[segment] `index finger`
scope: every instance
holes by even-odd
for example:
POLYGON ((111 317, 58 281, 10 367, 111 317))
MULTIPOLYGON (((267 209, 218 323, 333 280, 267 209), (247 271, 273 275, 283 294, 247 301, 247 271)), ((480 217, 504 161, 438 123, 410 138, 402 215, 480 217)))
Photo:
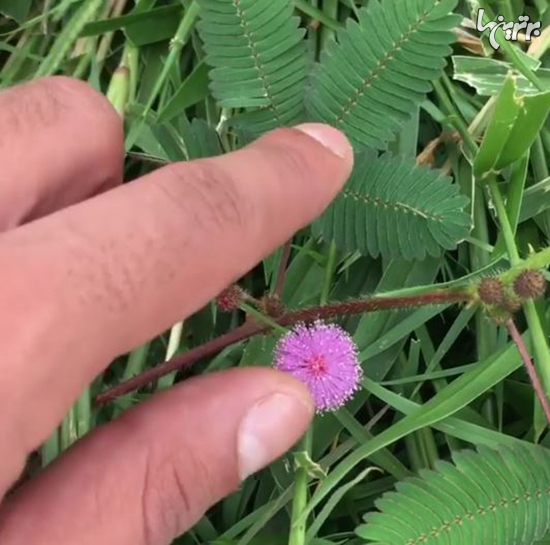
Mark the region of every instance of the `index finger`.
POLYGON ((5 362, 0 387, 0 429, 5 440, 0 448, 0 458, 6 459, 3 445, 20 444, 20 450, 29 451, 45 438, 83 388, 110 360, 167 329, 175 322, 197 310, 321 212, 345 182, 352 165, 352 149, 340 131, 322 125, 310 124, 297 129, 282 129, 269 134, 247 148, 215 159, 168 166, 139 180, 0 236, 0 268, 5 279, 0 286, 0 305, 4 310, 0 330, 5 362))

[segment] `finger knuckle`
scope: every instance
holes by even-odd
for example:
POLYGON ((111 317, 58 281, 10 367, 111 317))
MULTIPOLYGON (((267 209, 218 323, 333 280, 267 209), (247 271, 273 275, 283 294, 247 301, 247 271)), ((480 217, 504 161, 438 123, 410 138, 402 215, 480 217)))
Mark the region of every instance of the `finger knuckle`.
POLYGON ((108 162, 114 161, 121 162, 123 155, 123 127, 122 120, 107 98, 87 83, 80 80, 61 76, 44 79, 43 85, 50 88, 50 96, 64 107, 73 118, 78 120, 86 134, 96 134, 102 136, 94 141, 98 148, 97 152, 104 155, 100 158, 108 162))
POLYGON ((36 131, 37 126, 42 129, 64 127, 70 127, 70 132, 77 144, 85 145, 94 157, 99 168, 106 164, 109 168, 121 164, 123 153, 123 133, 122 120, 106 98, 87 83, 80 80, 63 76, 54 76, 35 80, 30 83, 5 91, 6 106, 0 119, 0 124, 6 124, 10 129, 10 133, 36 131), (94 139, 89 135, 98 135, 94 139))
POLYGON ((244 231, 251 213, 251 207, 247 197, 240 188, 238 182, 231 173, 214 161, 206 160, 202 160, 194 162, 172 165, 167 168, 169 174, 159 186, 174 206, 187 217, 191 217, 195 228, 199 228, 205 233, 216 235, 229 229, 244 231))

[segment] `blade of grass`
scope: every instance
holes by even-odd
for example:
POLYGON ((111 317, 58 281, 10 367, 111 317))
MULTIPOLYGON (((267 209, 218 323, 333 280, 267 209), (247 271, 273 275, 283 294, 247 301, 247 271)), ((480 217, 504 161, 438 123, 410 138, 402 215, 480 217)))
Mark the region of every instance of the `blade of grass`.
POLYGON ((81 31, 87 22, 94 18, 104 4, 105 0, 85 0, 71 18, 68 24, 61 30, 48 54, 40 64, 34 76, 39 77, 52 75, 58 70, 72 46, 77 39, 81 31))
POLYGON ((460 377, 423 405, 414 413, 406 417, 378 435, 371 441, 361 446, 339 463, 329 474, 315 493, 302 515, 303 518, 307 517, 313 510, 356 465, 374 453, 413 432, 426 426, 432 425, 457 412, 504 379, 521 365, 513 344, 482 363, 476 368, 460 377))
POLYGON ((132 126, 126 139, 125 146, 126 150, 131 149, 139 137, 142 130, 145 124, 147 115, 150 111, 155 101, 158 97, 162 90, 174 63, 178 60, 180 54, 184 46, 189 40, 192 29, 199 14, 200 9, 197 2, 193 1, 185 11, 180 24, 173 38, 170 43, 170 50, 167 58, 161 73, 156 81, 148 101, 141 116, 136 123, 132 126))

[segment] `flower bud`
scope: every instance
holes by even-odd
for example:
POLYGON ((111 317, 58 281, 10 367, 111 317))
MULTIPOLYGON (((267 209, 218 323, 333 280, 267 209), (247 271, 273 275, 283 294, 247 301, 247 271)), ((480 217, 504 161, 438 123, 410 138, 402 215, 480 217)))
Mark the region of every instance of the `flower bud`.
POLYGON ((524 270, 516 278, 513 285, 514 291, 518 297, 525 299, 536 298, 544 294, 546 286, 546 281, 542 273, 536 270, 524 270))
POLYGON ((216 300, 217 305, 219 309, 225 312, 229 312, 233 310, 238 308, 241 302, 243 302, 245 294, 243 290, 236 284, 232 284, 220 293, 216 300))
POLYGON ((503 301, 504 291, 502 283, 499 278, 487 277, 481 280, 478 285, 478 294, 482 302, 486 304, 497 304, 503 301))
POLYGON ((260 304, 260 309, 267 315, 276 318, 281 317, 284 313, 284 306, 279 296, 275 294, 267 294, 261 299, 260 304))

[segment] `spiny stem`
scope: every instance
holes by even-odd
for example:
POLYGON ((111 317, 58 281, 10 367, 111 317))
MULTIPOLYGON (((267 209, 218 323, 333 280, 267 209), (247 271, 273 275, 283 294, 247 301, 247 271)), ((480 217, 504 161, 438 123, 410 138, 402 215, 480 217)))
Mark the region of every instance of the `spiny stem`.
POLYGON ((95 402, 100 405, 138 389, 172 372, 188 366, 197 361, 203 358, 211 356, 221 351, 228 346, 249 338, 261 330, 256 324, 247 323, 229 332, 190 350, 176 357, 171 360, 160 364, 145 371, 134 377, 124 381, 117 385, 96 396, 95 402))
MULTIPOLYGON (((330 319, 340 316, 350 315, 376 311, 409 308, 433 304, 472 302, 472 295, 466 288, 440 290, 411 297, 389 297, 381 296, 302 309, 288 313, 274 320, 279 326, 288 326, 298 322, 311 321, 318 319, 330 319)), ((95 399, 97 404, 103 404, 157 380, 162 376, 189 365, 200 359, 214 355, 228 346, 247 339, 257 334, 269 332, 272 328, 263 324, 247 322, 243 325, 227 333, 209 341, 182 354, 169 361, 160 364, 99 394, 95 399)))
POLYGON ((501 274, 500 277, 503 282, 507 282, 514 278, 523 271, 529 269, 544 269, 550 265, 550 246, 536 253, 534 253, 523 260, 517 265, 501 274))
MULTIPOLYGON (((528 299, 523 305, 524 310, 533 343, 536 363, 543 382, 545 394, 550 396, 550 353, 547 340, 544 332, 542 324, 533 301, 528 299)), ((519 267, 525 264, 520 258, 512 229, 500 190, 495 179, 489 179, 489 187, 494 201, 496 213, 499 220, 508 254, 512 265, 515 267, 519 267)), ((544 254, 548 253, 548 248, 540 254, 544 254)))
POLYGON ((342 316, 385 310, 392 310, 436 304, 467 302, 471 300, 472 295, 465 290, 442 290, 417 296, 405 297, 394 297, 376 296, 371 298, 355 300, 302 309, 285 315, 276 321, 282 325, 289 325, 299 322, 319 319, 326 320, 342 316))
POLYGON ((535 305, 534 300, 528 300, 524 302, 523 308, 527 321, 533 343, 535 355, 535 360, 538 365, 539 372, 542 378, 546 395, 550 397, 550 351, 548 345, 547 338, 535 305))
MULTIPOLYGON (((134 377, 139 376, 143 369, 145 368, 148 355, 149 355, 151 344, 152 343, 148 342, 136 348, 128 355, 122 377, 123 382, 130 380, 134 377)), ((131 406, 133 401, 132 396, 124 396, 118 400, 117 404, 114 410, 114 416, 117 417, 123 413, 127 409, 131 406)))
POLYGON ((548 426, 550 426, 550 407, 548 400, 530 357, 522 337, 517 328, 513 320, 509 319, 506 324, 508 330, 510 335, 517 347, 533 387, 545 414, 548 426))

